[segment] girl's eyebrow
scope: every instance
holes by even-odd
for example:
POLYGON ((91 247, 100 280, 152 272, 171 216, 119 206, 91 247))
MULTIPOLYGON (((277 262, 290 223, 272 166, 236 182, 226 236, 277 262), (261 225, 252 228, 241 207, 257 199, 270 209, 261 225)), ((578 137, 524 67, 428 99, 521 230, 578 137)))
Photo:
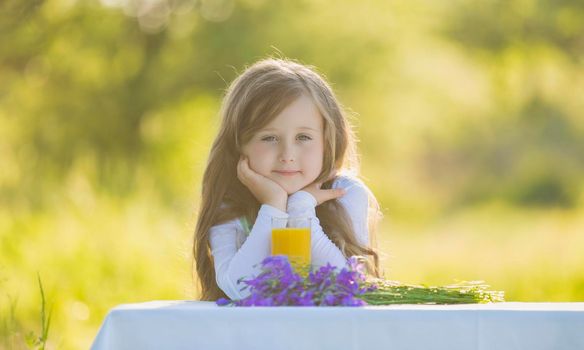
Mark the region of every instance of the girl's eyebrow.
MULTIPOLYGON (((302 126, 304 127, 298 127, 297 130, 311 130, 317 132, 318 132, 318 130, 314 128, 310 127, 302 126)), ((268 128, 264 128, 259 131, 279 131, 279 129, 272 127, 268 128)))

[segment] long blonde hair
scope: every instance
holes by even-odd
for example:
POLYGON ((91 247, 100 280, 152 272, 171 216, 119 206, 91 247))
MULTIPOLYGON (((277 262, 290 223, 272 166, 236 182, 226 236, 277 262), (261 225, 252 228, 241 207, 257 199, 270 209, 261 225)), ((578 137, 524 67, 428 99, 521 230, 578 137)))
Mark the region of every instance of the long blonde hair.
MULTIPOLYGON (((322 115, 324 122, 324 143, 323 168, 316 181, 325 181, 322 188, 330 188, 334 180, 326 181, 335 172, 347 171, 358 175, 359 161, 355 147, 355 137, 348 121, 330 86, 313 68, 288 59, 268 58, 256 62, 234 80, 227 90, 220 110, 221 120, 220 128, 211 148, 202 184, 202 194, 193 244, 193 255, 201 291, 201 300, 214 300, 227 297, 217 284, 209 237, 209 231, 212 226, 243 216, 251 223, 255 222, 261 204, 255 198, 236 176, 236 167, 243 147, 259 129, 266 125, 287 106, 302 94, 310 96, 322 115)), ((378 203, 369 191, 369 246, 362 246, 356 241, 351 221, 343 206, 336 200, 330 200, 316 207, 316 212, 324 232, 346 257, 359 256, 365 261, 369 275, 380 277, 379 259, 375 246, 375 226, 380 214, 378 203)))

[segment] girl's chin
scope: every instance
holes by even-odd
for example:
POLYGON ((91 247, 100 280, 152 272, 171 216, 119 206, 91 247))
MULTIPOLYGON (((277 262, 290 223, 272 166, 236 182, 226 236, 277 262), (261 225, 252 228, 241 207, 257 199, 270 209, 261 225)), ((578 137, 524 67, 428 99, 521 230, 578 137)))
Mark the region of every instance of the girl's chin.
POLYGON ((297 184, 287 183, 282 183, 282 181, 277 181, 278 184, 286 191, 288 195, 290 195, 300 190, 305 187, 305 186, 297 184))
POLYGON ((286 186, 282 186, 287 193, 289 195, 290 195, 302 189, 303 187, 286 186))
POLYGON ((297 192, 302 189, 300 188, 296 189, 290 190, 286 190, 288 194, 288 195, 292 195, 292 194, 297 192))

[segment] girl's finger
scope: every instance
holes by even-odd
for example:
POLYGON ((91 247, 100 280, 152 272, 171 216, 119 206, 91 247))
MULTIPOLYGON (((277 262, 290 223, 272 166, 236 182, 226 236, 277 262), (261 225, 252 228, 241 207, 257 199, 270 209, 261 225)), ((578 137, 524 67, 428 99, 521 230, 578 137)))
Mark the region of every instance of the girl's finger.
POLYGON ((342 196, 346 194, 346 190, 341 188, 337 188, 332 190, 335 192, 335 198, 337 198, 342 196))
POLYGON ((243 158, 241 161, 241 168, 242 172, 246 177, 250 177, 251 175, 251 170, 248 163, 248 159, 247 158, 243 158))
POLYGON ((241 182, 245 184, 247 176, 246 172, 244 168, 244 164, 245 162, 244 158, 241 158, 237 165, 237 174, 238 178, 241 182))
POLYGON ((241 168, 242 174, 245 180, 249 182, 259 181, 258 180, 259 174, 255 173, 256 172, 250 168, 248 158, 244 158, 241 163, 241 168))
POLYGON ((238 165, 237 170, 237 177, 241 183, 244 183, 244 181, 242 173, 240 168, 238 165))
POLYGON ((325 190, 323 191, 324 197, 323 195, 324 199, 323 202, 341 197, 346 193, 346 190, 339 188, 335 189, 333 189, 325 190))

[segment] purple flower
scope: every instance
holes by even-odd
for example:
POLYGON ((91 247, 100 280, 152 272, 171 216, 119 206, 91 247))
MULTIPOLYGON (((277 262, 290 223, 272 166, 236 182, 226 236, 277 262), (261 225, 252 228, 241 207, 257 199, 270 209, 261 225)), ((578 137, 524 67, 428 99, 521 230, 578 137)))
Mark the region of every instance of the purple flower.
POLYGON ((359 261, 359 259, 355 256, 353 256, 348 259, 349 270, 355 271, 358 272, 360 276, 364 277, 365 273, 365 265, 359 261))
POLYGON ((228 305, 243 306, 358 306, 368 305, 358 296, 375 289, 374 285, 369 287, 365 286, 365 270, 364 265, 360 263, 356 257, 351 257, 348 262, 348 267, 337 272, 337 268, 329 264, 309 272, 307 278, 303 278, 295 272, 286 255, 269 256, 261 262, 261 273, 256 277, 249 279, 242 278, 237 282, 244 285, 243 290, 249 288, 249 296, 240 300, 231 301, 226 299, 219 299, 216 303, 220 306, 228 305))
POLYGON ((330 294, 329 294, 324 297, 322 302, 321 305, 330 306, 336 305, 335 304, 336 298, 334 295, 330 294))
POLYGON ((228 305, 232 303, 231 300, 223 298, 221 298, 217 300, 216 303, 219 306, 223 306, 228 305))
POLYGON ((343 288, 350 293, 355 294, 359 292, 359 283, 358 285, 359 280, 355 278, 355 273, 344 269, 337 275, 337 282, 339 286, 343 288))
POLYGON ((296 301, 296 305, 303 306, 314 306, 316 305, 314 299, 313 301, 313 297, 315 293, 313 291, 309 291, 307 292, 303 292, 301 296, 298 297, 294 300, 296 301))
POLYGON ((309 275, 309 281, 315 284, 318 284, 330 277, 331 273, 333 273, 336 268, 329 263, 325 266, 320 267, 320 269, 314 272, 310 272, 309 275))
POLYGON ((352 297, 354 296, 346 295, 341 301, 341 305, 346 306, 362 306, 367 305, 365 301, 364 301, 360 299, 352 297))

